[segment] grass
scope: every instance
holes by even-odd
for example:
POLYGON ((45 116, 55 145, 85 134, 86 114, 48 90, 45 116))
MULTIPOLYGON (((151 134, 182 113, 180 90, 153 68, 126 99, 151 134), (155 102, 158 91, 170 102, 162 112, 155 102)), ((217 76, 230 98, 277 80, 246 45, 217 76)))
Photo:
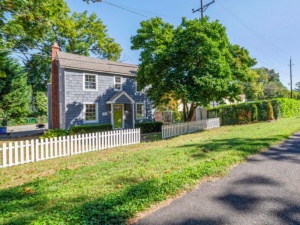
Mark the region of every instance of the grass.
POLYGON ((160 131, 159 133, 155 133, 147 134, 142 135, 141 141, 150 142, 152 142, 162 140, 162 134, 160 131))
POLYGON ((300 118, 280 119, 273 123, 261 123, 237 126, 227 126, 216 129, 153 142, 147 142, 135 145, 84 154, 2 169, 0 171, 0 224, 126 224, 131 217, 157 203, 174 196, 184 190, 189 190, 202 179, 211 176, 217 177, 226 175, 229 169, 233 166, 244 161, 247 156, 255 154, 287 138, 292 134, 300 130, 300 118))

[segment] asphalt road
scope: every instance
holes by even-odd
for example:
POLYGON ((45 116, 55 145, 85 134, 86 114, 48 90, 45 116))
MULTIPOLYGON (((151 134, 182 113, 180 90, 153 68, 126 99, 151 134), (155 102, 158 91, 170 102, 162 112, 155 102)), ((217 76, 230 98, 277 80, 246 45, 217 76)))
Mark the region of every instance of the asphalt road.
POLYGON ((194 190, 186 194, 179 199, 175 200, 169 205, 158 210, 146 217, 139 220, 135 225, 186 225, 239 224, 243 225, 254 224, 273 225, 300 224, 300 133, 297 133, 289 139, 281 144, 271 149, 256 156, 251 157, 247 162, 232 169, 229 176, 213 182, 204 183, 194 190))

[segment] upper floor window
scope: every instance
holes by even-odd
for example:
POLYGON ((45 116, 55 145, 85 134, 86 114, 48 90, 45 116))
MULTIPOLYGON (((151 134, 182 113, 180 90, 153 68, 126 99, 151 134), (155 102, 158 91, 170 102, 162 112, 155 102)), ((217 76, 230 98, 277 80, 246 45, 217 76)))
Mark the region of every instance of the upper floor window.
POLYGON ((95 75, 89 74, 85 74, 84 77, 84 89, 87 90, 97 90, 97 76, 95 75))
POLYGON ((115 76, 114 79, 114 90, 117 91, 121 91, 122 89, 122 78, 120 77, 115 76))

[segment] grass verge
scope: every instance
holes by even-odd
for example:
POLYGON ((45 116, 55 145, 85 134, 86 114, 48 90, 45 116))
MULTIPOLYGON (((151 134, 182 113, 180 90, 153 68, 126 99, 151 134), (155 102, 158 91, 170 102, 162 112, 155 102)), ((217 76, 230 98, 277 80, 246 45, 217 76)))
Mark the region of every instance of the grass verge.
POLYGON ((188 190, 202 179, 209 176, 224 176, 232 166, 245 160, 247 156, 255 154, 287 138, 292 134, 300 130, 300 118, 280 119, 273 123, 260 123, 248 125, 222 127, 217 129, 196 133, 159 141, 145 143, 129 146, 40 162, 8 168, 0 169, 0 224, 126 224, 129 218, 155 204, 175 195, 181 191, 188 190))

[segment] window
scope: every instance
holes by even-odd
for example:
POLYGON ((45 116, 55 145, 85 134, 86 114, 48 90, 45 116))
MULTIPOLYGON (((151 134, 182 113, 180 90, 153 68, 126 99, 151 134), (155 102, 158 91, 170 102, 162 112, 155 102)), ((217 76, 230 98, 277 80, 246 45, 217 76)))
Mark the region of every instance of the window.
POLYGON ((122 89, 122 78, 120 77, 114 77, 114 90, 117 91, 121 91, 122 89))
POLYGON ((96 77, 97 79, 96 75, 86 74, 84 76, 84 89, 87 90, 97 90, 97 81, 96 77))
POLYGON ((136 106, 136 119, 145 119, 146 117, 145 104, 143 103, 137 103, 136 106))
POLYGON ((97 104, 93 103, 94 104, 84 104, 84 123, 93 123, 97 122, 97 104))

